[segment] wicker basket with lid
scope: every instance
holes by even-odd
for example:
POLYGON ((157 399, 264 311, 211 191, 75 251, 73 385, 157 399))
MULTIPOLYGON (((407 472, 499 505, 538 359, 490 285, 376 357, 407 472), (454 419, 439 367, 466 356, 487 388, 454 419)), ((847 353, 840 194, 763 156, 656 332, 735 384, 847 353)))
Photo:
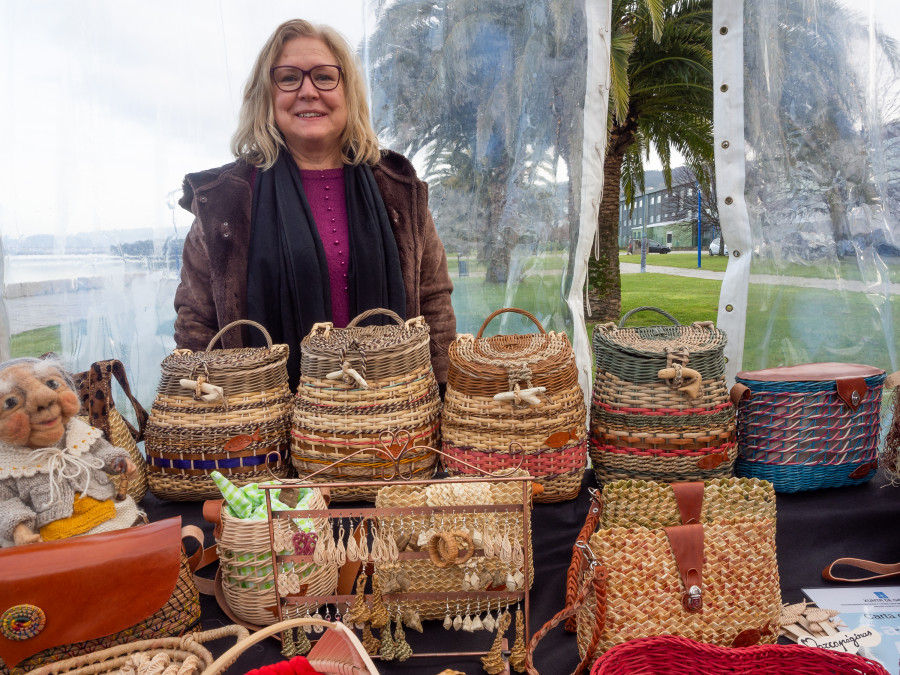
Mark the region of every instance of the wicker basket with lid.
POLYGON ((450 345, 448 383, 442 419, 442 436, 445 468, 452 474, 473 474, 473 466, 488 473, 517 466, 520 459, 509 446, 514 441, 524 449, 525 457, 522 467, 543 486, 543 493, 535 496, 535 501, 560 501, 573 498, 578 494, 586 463, 586 411, 583 392, 579 384, 574 354, 566 333, 546 332, 534 315, 520 309, 506 308, 495 311, 487 318, 476 336, 461 335, 450 345), (519 313, 533 321, 539 330, 538 334, 482 336, 491 320, 505 312, 519 313))
POLYGON ((777 492, 791 492, 859 484, 871 479, 877 470, 881 403, 885 371, 868 365, 837 363, 814 363, 738 372, 732 396, 738 407, 737 436, 739 454, 735 468, 737 475, 772 481, 777 492))
POLYGON ((176 350, 161 363, 161 377, 145 435, 149 490, 162 499, 193 501, 216 498, 221 494, 209 475, 215 469, 238 486, 272 478, 269 469, 278 477, 288 477, 291 468, 286 462, 290 425, 291 397, 286 366, 289 349, 285 344, 273 344, 266 328, 255 322, 240 319, 226 326, 213 337, 205 351, 176 350), (268 346, 258 348, 212 349, 224 332, 242 324, 250 325, 264 334, 268 346))
MULTIPOLYGON (((379 478, 394 471, 392 462, 376 454, 382 431, 409 430, 414 446, 436 447, 440 438, 440 398, 430 359, 429 329, 422 316, 405 321, 388 309, 374 309, 360 314, 344 328, 336 328, 330 323, 316 324, 301 343, 301 375, 293 412, 291 447, 292 463, 302 479, 341 460, 339 464, 314 476, 312 481, 325 482, 340 481, 355 482, 379 478), (388 317, 391 324, 382 326, 361 326, 362 321, 379 315, 388 317)), ((416 478, 430 478, 437 465, 437 454, 423 447, 407 449, 400 461, 405 476, 411 474, 416 478)), ((332 501, 375 500, 375 488, 349 488, 331 490, 332 501)))
POLYGON ((736 457, 734 410, 724 378, 724 348, 727 336, 710 322, 696 322, 689 326, 682 325, 666 311, 650 307, 639 307, 626 313, 618 325, 611 323, 596 326, 593 337, 596 371, 591 410, 591 454, 598 481, 631 478, 663 481, 698 480, 730 474, 736 457), (625 324, 636 312, 655 311, 670 320, 673 324, 625 328, 625 324))

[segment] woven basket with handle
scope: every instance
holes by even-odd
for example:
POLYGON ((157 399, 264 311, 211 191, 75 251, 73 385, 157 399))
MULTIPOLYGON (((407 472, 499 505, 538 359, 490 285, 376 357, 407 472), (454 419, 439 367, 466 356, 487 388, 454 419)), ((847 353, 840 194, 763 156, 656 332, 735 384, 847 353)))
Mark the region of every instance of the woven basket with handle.
POLYGON ((543 493, 535 496, 535 501, 553 502, 571 499, 578 495, 586 463, 586 411, 583 392, 579 385, 574 355, 566 333, 546 332, 534 315, 520 309, 506 308, 495 311, 487 318, 476 336, 460 335, 450 346, 448 384, 442 417, 442 436, 445 468, 454 475, 475 474, 474 467, 488 473, 516 467, 521 457, 509 445, 514 442, 524 449, 523 468, 543 486, 543 493), (524 315, 537 325, 538 334, 482 336, 486 327, 495 317, 508 312, 524 315))
POLYGON ((735 413, 724 378, 724 357, 725 335, 710 322, 699 322, 685 327, 663 309, 640 307, 627 312, 618 325, 611 323, 595 326, 593 338, 596 372, 592 399, 590 455, 599 482, 628 478, 665 481, 698 480, 730 474, 737 454, 735 442, 735 413), (670 320, 673 324, 628 328, 624 325, 634 313, 653 310, 670 320))
MULTIPOLYGON (((394 463, 373 450, 381 447, 381 432, 409 431, 412 443, 400 459, 403 475, 423 479, 432 477, 437 465, 436 453, 427 449, 437 447, 440 437, 440 399, 430 360, 429 329, 422 316, 405 321, 389 309, 374 309, 360 314, 344 328, 335 328, 329 323, 316 324, 301 343, 301 376, 293 412, 291 438, 292 462, 299 476, 317 482, 359 482, 392 475, 394 463), (380 315, 389 319, 391 324, 382 326, 361 326, 363 321, 380 315)), ((348 487, 331 489, 333 501, 374 500, 376 488, 348 487)))
MULTIPOLYGON (((241 519, 230 515, 223 509, 220 515, 222 528, 216 540, 223 593, 228 606, 237 618, 252 625, 261 626, 276 623, 278 616, 270 610, 277 602, 268 520, 241 519)), ((279 576, 284 594, 327 595, 335 591, 338 579, 338 568, 334 566, 319 566, 314 563, 301 563, 287 562, 280 567, 279 576)), ((293 544, 293 535, 301 531, 293 519, 277 518, 272 521, 276 531, 276 542, 293 544)), ((308 506, 310 510, 325 510, 328 506, 319 489, 314 488, 312 499, 308 506)), ((318 518, 306 523, 311 533, 324 533, 329 525, 328 519, 318 518)), ((288 555, 293 554, 295 549, 291 548, 279 552, 288 555)), ((313 611, 316 605, 309 604, 308 610, 313 611)))
POLYGON ((269 333, 257 322, 241 320, 227 325, 213 337, 205 351, 176 350, 162 361, 160 382, 147 427, 145 445, 148 463, 148 481, 151 492, 160 499, 194 501, 219 498, 220 492, 209 475, 215 469, 239 486, 271 479, 269 468, 277 477, 288 477, 290 470, 287 458, 290 427, 291 400, 286 365, 289 349, 287 345, 273 345, 269 333), (252 326, 264 334, 268 346, 259 348, 212 349, 224 332, 242 324, 252 326))

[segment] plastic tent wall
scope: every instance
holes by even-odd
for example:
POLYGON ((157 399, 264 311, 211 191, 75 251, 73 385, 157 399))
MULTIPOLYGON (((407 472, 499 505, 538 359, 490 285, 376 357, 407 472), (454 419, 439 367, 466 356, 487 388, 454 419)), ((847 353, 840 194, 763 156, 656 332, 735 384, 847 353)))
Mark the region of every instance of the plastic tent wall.
MULTIPOLYGON (((578 0, 379 2, 341 0, 325 3, 270 2, 251 4, 236 1, 125 3, 102 0, 40 3, 12 0, 0 8, 0 40, 5 46, 0 64, 0 125, 6 132, 0 187, 0 244, 3 250, 0 356, 35 355, 55 348, 75 372, 102 358, 119 358, 125 363, 138 397, 147 407, 153 399, 161 361, 174 347, 172 298, 179 279, 180 250, 192 216, 177 206, 183 174, 227 163, 244 82, 260 46, 279 22, 296 16, 335 26, 357 47, 369 79, 373 118, 385 146, 408 154, 431 189, 431 207, 448 252, 460 332, 475 332, 492 309, 513 304, 533 312, 548 330, 565 330, 575 337, 586 386, 590 361, 581 308, 587 256, 596 221, 605 133, 609 3, 578 0)), ((527 321, 510 318, 492 324, 491 330, 534 331, 527 321)))
POLYGON ((738 371, 809 362, 857 362, 897 370, 898 307, 893 299, 900 277, 900 241, 896 227, 900 200, 900 23, 893 0, 876 0, 862 4, 836 0, 754 0, 743 3, 716 3, 713 28, 716 150, 719 208, 730 257, 720 299, 718 325, 728 333, 728 373, 732 378, 738 371))

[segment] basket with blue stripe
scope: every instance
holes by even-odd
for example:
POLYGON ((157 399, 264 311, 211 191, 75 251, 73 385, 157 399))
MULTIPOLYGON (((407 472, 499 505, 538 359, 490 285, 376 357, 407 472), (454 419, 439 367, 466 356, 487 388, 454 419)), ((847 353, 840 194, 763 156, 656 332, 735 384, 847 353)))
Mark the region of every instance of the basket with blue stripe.
POLYGON ((269 333, 257 322, 240 320, 226 326, 214 336, 205 351, 178 349, 164 359, 161 365, 161 377, 145 433, 149 489, 157 498, 180 501, 195 501, 218 498, 221 493, 209 474, 216 470, 239 486, 289 475, 292 470, 288 460, 292 404, 286 365, 289 349, 285 344, 273 344, 269 333), (227 329, 246 323, 261 331, 267 341, 267 347, 212 349, 227 329))
POLYGON ((778 492, 793 492, 860 484, 871 479, 877 470, 881 403, 886 371, 866 365, 835 363, 814 363, 738 373, 731 395, 737 406, 737 440, 739 452, 735 467, 736 475, 769 480, 778 492))

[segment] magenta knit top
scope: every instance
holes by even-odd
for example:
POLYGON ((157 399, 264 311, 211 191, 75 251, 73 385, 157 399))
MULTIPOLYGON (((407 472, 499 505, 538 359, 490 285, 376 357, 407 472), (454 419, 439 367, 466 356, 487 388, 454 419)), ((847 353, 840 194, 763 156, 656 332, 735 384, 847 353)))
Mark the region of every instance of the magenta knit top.
POLYGON ((350 299, 347 278, 347 267, 349 263, 349 234, 345 195, 345 185, 343 168, 323 170, 300 170, 302 184, 326 255, 331 290, 332 320, 335 327, 344 328, 352 317, 349 316, 350 299))

